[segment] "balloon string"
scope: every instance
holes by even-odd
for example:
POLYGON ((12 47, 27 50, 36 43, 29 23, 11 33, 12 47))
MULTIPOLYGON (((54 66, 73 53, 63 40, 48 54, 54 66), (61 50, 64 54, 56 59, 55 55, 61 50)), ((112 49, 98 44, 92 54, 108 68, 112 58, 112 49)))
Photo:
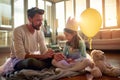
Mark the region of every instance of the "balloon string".
POLYGON ((89 42, 90 50, 92 50, 92 38, 88 38, 89 42))

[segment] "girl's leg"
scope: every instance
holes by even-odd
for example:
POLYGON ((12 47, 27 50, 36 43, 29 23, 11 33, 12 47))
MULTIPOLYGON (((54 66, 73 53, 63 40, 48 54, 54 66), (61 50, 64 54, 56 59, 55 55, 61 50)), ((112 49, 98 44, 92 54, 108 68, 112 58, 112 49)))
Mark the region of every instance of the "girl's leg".
POLYGON ((76 65, 74 65, 70 68, 65 69, 65 71, 69 71, 67 70, 72 71, 81 71, 86 69, 84 68, 90 67, 91 69, 90 73, 91 73, 93 77, 101 77, 102 75, 101 70, 100 72, 99 68, 98 68, 93 64, 95 63, 93 63, 88 59, 84 59, 81 61, 79 61, 74 64, 76 65))
POLYGON ((52 62, 53 66, 56 66, 54 67, 65 69, 70 67, 70 64, 66 61, 65 60, 57 61, 53 59, 52 62))
POLYGON ((79 71, 83 70, 87 67, 93 68, 94 66, 94 64, 88 59, 82 59, 84 60, 78 61, 70 68, 65 69, 67 70, 74 71, 79 71))

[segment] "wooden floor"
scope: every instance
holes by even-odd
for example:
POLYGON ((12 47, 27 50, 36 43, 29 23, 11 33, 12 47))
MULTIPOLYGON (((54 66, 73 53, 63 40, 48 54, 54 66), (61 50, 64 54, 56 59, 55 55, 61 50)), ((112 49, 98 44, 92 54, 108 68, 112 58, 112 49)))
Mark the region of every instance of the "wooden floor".
MULTIPOLYGON (((109 63, 112 65, 120 68, 120 50, 118 51, 104 51, 105 53, 106 58, 107 57, 109 63)), ((88 79, 87 78, 85 74, 84 75, 74 76, 76 77, 63 78, 59 80, 90 80, 88 79)), ((2 65, 9 56, 9 53, 3 53, 5 54, 1 53, 0 54, 0 65, 2 65)), ((92 79, 95 80, 120 80, 120 78, 111 77, 105 76, 104 75, 100 78, 92 79)))

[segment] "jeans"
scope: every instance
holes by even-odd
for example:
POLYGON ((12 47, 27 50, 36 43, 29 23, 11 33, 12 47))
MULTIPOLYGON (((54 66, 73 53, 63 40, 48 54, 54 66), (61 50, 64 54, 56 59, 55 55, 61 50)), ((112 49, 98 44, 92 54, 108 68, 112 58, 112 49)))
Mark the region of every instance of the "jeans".
POLYGON ((45 60, 40 60, 33 58, 28 58, 23 60, 22 60, 17 63, 14 67, 15 71, 21 70, 24 69, 30 69, 37 70, 41 70, 45 68, 49 68, 53 65, 51 64, 52 58, 44 59, 45 60))

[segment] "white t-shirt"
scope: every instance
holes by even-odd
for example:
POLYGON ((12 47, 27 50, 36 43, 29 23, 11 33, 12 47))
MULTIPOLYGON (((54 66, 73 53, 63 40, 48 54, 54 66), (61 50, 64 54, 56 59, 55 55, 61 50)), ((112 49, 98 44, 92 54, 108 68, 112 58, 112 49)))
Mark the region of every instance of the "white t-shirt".
POLYGON ((40 29, 39 31, 35 30, 35 31, 32 35, 32 32, 31 34, 26 25, 21 25, 23 26, 20 26, 14 29, 13 34, 13 40, 11 50, 11 57, 15 57, 20 59, 24 59, 26 54, 27 53, 31 53, 40 52, 41 54, 45 52, 46 50, 47 52, 47 48, 45 42, 45 38, 42 31, 40 29))

